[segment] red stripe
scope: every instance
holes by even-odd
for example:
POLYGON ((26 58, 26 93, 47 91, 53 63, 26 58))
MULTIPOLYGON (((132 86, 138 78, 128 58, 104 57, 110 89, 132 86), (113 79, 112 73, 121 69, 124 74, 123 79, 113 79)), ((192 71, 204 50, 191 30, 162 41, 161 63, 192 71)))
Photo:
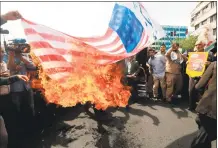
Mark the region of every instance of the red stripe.
POLYGON ((31 25, 37 25, 37 24, 29 21, 23 18, 21 20, 31 25))
POLYGON ((29 43, 31 47, 31 49, 44 48, 53 48, 48 42, 44 41, 37 41, 35 42, 31 42, 29 43))
POLYGON ((62 61, 67 62, 65 58, 61 55, 44 55, 42 56, 38 56, 39 59, 43 62, 57 61, 62 61))
POLYGON ((77 37, 76 38, 85 42, 100 42, 107 39, 112 35, 113 31, 111 28, 108 28, 108 29, 104 36, 100 37, 87 38, 77 37))
POLYGON ((147 44, 149 36, 147 34, 145 42, 142 47, 143 47, 147 44))
POLYGON ((74 68, 72 67, 56 67, 58 68, 53 68, 45 69, 44 71, 49 75, 50 75, 63 72, 71 72, 69 73, 73 72, 74 68))
MULTIPOLYGON (((75 49, 70 50, 54 48, 51 44, 50 46, 49 42, 41 41, 38 41, 34 42, 30 42, 29 44, 31 45, 31 49, 33 50, 37 50, 39 48, 51 48, 55 50, 57 52, 61 54, 66 54, 70 53, 76 56, 93 56, 97 58, 98 59, 100 57, 104 57, 108 59, 108 58, 110 59, 111 57, 108 53, 100 51, 95 48, 94 47, 84 43, 77 43, 74 48, 75 49), (80 50, 82 51, 77 51, 80 50)), ((114 52, 120 50, 122 48, 124 48, 123 44, 121 45, 117 48, 114 51, 114 52)), ((119 56, 124 57, 120 55, 122 54, 118 54, 116 55, 112 55, 118 57, 114 59, 121 57, 119 56)))
MULTIPOLYGON (((52 35, 52 34, 43 33, 39 33, 33 29, 31 28, 27 28, 24 30, 26 35, 35 35, 35 34, 40 36, 45 39, 53 41, 63 42, 63 43, 67 42, 68 43, 73 43, 68 41, 70 40, 66 40, 66 37, 52 35)), ((63 36, 65 36, 64 34, 63 36)))

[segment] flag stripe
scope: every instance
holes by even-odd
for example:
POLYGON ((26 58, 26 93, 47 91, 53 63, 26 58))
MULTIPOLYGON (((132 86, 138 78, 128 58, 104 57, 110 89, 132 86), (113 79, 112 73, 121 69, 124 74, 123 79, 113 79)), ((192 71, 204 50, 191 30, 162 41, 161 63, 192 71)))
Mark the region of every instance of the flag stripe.
POLYGON ((69 62, 57 61, 50 61, 46 62, 42 62, 41 64, 44 68, 45 66, 45 69, 53 68, 58 67, 72 67, 72 66, 69 62))
MULTIPOLYGON (((25 31, 25 32, 27 36, 28 40, 30 43, 34 41, 43 41, 47 40, 52 43, 51 44, 59 46, 55 48, 64 47, 64 45, 66 49, 68 49, 70 48, 72 43, 73 43, 71 39, 71 41, 65 37, 52 35, 51 34, 41 33, 36 32, 35 30, 30 28, 26 28, 25 31), (65 45, 61 44, 64 43, 65 45)), ((111 38, 110 41, 108 40, 104 42, 100 42, 96 43, 98 44, 97 46, 92 43, 90 43, 86 42, 86 43, 96 47, 98 49, 102 51, 109 52, 117 52, 119 48, 122 44, 122 42, 117 34, 115 33, 114 37, 111 38), (106 43, 106 42, 110 42, 111 43, 106 43)))
POLYGON ((73 71, 73 67, 54 67, 56 68, 51 68, 43 70, 48 74, 51 75, 53 74, 67 72, 72 73, 73 71))

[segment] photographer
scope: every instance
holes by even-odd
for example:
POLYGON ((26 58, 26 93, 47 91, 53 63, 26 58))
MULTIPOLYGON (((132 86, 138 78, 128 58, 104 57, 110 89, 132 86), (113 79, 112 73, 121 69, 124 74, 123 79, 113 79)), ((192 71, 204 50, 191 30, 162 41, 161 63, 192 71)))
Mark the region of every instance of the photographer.
MULTIPOLYGON (((12 84, 11 85, 11 91, 12 101, 15 105, 17 110, 16 111, 16 116, 18 121, 20 121, 21 122, 17 124, 17 129, 18 129, 22 130, 19 133, 24 131, 31 132, 35 113, 34 104, 34 99, 33 92, 31 88, 30 83, 26 83, 23 81, 18 81, 12 84)), ((28 70, 29 71, 35 71, 36 69, 35 65, 33 63, 29 57, 28 54, 21 53, 19 48, 19 50, 11 51, 9 51, 8 66, 8 67, 12 75, 18 75, 16 74, 27 75, 28 70)))

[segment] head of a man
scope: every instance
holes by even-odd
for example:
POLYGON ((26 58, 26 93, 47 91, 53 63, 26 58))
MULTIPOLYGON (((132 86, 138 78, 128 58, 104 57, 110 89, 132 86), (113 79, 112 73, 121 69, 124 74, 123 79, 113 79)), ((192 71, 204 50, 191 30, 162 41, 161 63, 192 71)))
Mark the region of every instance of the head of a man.
POLYGON ((165 53, 166 51, 166 45, 164 44, 162 44, 160 48, 161 53, 165 53))
POLYGON ((5 53, 5 50, 2 44, 0 47, 0 61, 2 61, 5 53))
POLYGON ((199 52, 204 52, 204 49, 205 45, 201 40, 200 42, 196 42, 195 47, 196 45, 196 51, 199 52))
POLYGON ((179 43, 173 43, 172 46, 173 51, 178 51, 179 47, 179 43))
POLYGON ((150 57, 154 57, 155 53, 154 49, 150 48, 148 49, 148 53, 150 57))

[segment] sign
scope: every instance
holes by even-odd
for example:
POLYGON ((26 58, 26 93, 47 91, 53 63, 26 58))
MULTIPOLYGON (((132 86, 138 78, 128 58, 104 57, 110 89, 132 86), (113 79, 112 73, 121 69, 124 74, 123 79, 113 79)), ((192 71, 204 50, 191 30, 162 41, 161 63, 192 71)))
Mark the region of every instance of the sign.
POLYGON ((186 73, 191 77, 197 77, 202 76, 205 70, 205 64, 207 60, 208 56, 208 52, 190 52, 189 55, 188 64, 186 69, 186 73))

